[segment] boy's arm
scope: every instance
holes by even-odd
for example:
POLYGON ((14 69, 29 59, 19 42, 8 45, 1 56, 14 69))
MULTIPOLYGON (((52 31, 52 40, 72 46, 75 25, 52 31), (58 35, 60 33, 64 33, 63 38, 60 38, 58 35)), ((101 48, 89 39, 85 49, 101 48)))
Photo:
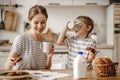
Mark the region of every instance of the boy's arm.
POLYGON ((95 57, 97 53, 96 54, 96 50, 93 51, 95 52, 89 51, 89 54, 88 59, 91 63, 92 61, 95 57))
MULTIPOLYGON (((58 45, 62 45, 65 44, 64 40, 66 38, 66 32, 69 31, 69 28, 66 26, 60 35, 59 36, 57 42, 58 45)), ((68 24, 67 24, 68 25, 68 24)))

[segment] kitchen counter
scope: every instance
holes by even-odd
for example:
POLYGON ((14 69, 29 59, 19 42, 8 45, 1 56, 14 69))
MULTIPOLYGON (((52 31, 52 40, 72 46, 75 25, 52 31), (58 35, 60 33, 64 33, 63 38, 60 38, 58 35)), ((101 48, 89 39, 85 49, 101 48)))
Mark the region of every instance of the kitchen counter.
POLYGON ((108 44, 104 43, 100 44, 98 44, 95 46, 99 49, 113 49, 113 45, 108 44))
POLYGON ((0 52, 10 52, 10 50, 11 46, 0 46, 0 52))
MULTIPOLYGON (((87 78, 83 79, 77 79, 80 80, 120 80, 120 70, 117 71, 117 75, 116 76, 106 77, 99 77, 97 76, 95 71, 93 70, 94 71, 91 70, 87 72, 87 78)), ((24 70, 30 73, 31 74, 35 73, 39 73, 40 72, 41 74, 41 71, 47 72, 55 72, 67 74, 71 74, 65 77, 53 79, 56 80, 75 80, 73 77, 72 73, 74 72, 71 70, 41 70, 39 71, 38 69, 37 71, 33 70, 24 70)), ((0 72, 3 71, 2 69, 0 72)), ((15 80, 17 80, 16 78, 15 80)), ((56 76, 56 75, 55 74, 55 76, 56 76)))
MULTIPOLYGON (((113 49, 113 45, 108 44, 104 43, 100 44, 98 44, 96 45, 97 49, 113 49)), ((55 52, 67 52, 68 51, 66 46, 63 46, 55 45, 55 52)))
MULTIPOLYGON (((113 45, 108 44, 104 43, 100 44, 97 44, 97 49, 113 49, 113 45)), ((68 51, 66 47, 67 46, 60 46, 55 44, 55 52, 67 52, 68 51)), ((0 52, 9 52, 10 51, 10 47, 12 46, 0 46, 0 52)))

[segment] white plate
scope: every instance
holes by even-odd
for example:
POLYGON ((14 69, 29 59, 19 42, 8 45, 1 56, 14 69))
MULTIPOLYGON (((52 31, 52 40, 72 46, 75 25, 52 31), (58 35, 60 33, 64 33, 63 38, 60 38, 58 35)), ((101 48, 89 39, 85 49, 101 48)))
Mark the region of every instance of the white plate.
MULTIPOLYGON (((28 77, 30 77, 30 74, 29 73, 25 75, 21 75, 9 76, 5 75, 0 75, 0 79, 18 79, 28 77)), ((1 74, 1 73, 12 72, 16 72, 14 71, 4 71, 0 73, 1 74)), ((24 70, 24 72, 25 72, 25 71, 24 70)))

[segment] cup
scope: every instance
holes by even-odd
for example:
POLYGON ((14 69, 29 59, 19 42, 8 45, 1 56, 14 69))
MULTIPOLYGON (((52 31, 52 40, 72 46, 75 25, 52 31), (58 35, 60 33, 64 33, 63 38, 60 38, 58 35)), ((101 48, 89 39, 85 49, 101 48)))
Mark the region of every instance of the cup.
POLYGON ((70 23, 68 23, 68 28, 74 31, 79 30, 81 28, 82 24, 79 20, 74 20, 76 21, 70 21, 70 23))
POLYGON ((72 29, 74 26, 74 21, 70 21, 68 24, 69 29, 72 29))
POLYGON ((50 48, 52 47, 52 43, 50 42, 43 42, 43 44, 42 48, 44 53, 49 53, 50 48))

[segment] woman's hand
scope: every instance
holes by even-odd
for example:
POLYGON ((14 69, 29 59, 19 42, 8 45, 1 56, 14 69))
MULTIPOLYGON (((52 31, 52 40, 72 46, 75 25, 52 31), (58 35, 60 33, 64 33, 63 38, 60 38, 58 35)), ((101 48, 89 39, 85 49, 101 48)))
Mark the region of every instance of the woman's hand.
POLYGON ((88 60, 91 61, 95 58, 96 54, 97 54, 95 49, 90 47, 87 47, 87 50, 89 55, 88 56, 88 60))
POLYGON ((51 47, 47 56, 46 69, 50 69, 52 64, 52 57, 54 53, 54 46, 52 44, 52 47, 51 47))
POLYGON ((14 67, 16 64, 16 63, 21 61, 23 59, 20 57, 16 57, 18 58, 10 58, 10 62, 14 67))
POLYGON ((48 56, 50 59, 54 54, 54 46, 53 44, 49 51, 48 56))

